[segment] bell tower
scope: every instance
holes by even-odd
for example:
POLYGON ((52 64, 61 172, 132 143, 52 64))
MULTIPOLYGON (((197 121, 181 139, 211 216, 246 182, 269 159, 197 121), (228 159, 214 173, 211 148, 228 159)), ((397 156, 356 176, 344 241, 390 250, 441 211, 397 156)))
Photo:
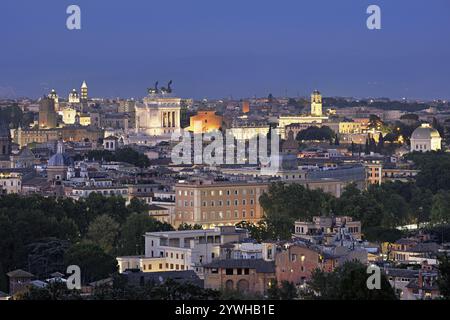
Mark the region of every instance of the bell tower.
POLYGON ((323 115, 322 110, 322 96, 318 90, 315 90, 311 95, 311 115, 314 116, 320 117, 323 115))
POLYGON ((86 83, 86 81, 83 81, 81 88, 81 101, 85 101, 84 102, 88 100, 88 87, 86 83))

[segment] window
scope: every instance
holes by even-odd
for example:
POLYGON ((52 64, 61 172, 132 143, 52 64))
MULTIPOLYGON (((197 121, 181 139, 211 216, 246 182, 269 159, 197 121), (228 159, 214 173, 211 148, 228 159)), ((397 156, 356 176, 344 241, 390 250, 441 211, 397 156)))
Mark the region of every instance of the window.
POLYGON ((174 269, 174 264, 170 264, 170 269, 174 269))
POLYGON ((242 275, 242 270, 243 269, 239 268, 237 270, 237 275, 242 275))
POLYGON ((246 275, 250 275, 249 274, 250 269, 246 268, 244 270, 244 274, 246 275))
POLYGON ((218 269, 216 268, 212 268, 211 271, 212 274, 218 274, 218 269))
POLYGON ((244 198, 242 201, 242 205, 246 205, 246 200, 244 198))
POLYGON ((226 273, 225 271, 226 275, 233 275, 233 269, 231 268, 226 268, 226 273))
POLYGON ((163 268, 163 264, 159 264, 159 269, 162 270, 163 268))

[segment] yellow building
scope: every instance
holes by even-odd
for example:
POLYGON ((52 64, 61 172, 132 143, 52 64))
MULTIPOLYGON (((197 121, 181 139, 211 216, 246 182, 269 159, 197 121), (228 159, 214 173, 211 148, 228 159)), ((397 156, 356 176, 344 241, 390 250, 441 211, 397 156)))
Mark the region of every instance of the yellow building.
POLYGON ((362 132, 362 127, 361 123, 355 122, 340 122, 339 125, 339 134, 358 134, 362 132))
POLYGON ((77 112, 75 109, 69 107, 62 110, 62 116, 64 124, 75 124, 75 123, 77 112))
POLYGON ((316 117, 320 117, 323 115, 322 106, 322 96, 318 90, 315 90, 311 95, 311 115, 316 117))
POLYGON ((91 117, 90 115, 82 114, 80 115, 79 116, 79 124, 82 126, 90 126, 91 124, 91 117))

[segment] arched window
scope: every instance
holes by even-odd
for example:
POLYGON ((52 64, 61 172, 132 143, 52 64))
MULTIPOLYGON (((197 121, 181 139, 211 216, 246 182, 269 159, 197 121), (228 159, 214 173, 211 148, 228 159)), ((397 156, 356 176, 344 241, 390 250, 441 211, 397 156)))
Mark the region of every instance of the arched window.
POLYGON ((225 284, 226 291, 227 290, 233 290, 233 287, 234 285, 232 280, 227 280, 225 284))
POLYGON ((237 284, 237 288, 239 292, 247 292, 249 289, 249 282, 246 280, 244 279, 240 279, 242 280, 239 280, 237 284))

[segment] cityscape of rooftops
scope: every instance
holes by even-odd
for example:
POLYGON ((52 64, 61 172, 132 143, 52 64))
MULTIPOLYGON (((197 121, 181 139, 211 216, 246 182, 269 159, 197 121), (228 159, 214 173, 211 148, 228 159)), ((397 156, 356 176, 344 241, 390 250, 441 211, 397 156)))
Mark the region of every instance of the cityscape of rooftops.
POLYGON ((146 300, 174 319, 192 315, 211 319, 219 315, 285 317, 290 307, 307 306, 310 300, 446 300, 450 298, 450 56, 448 0, 306 1, 135 1, 128 3, 112 1, 19 1, 0 4, 0 306, 16 300, 146 300))

